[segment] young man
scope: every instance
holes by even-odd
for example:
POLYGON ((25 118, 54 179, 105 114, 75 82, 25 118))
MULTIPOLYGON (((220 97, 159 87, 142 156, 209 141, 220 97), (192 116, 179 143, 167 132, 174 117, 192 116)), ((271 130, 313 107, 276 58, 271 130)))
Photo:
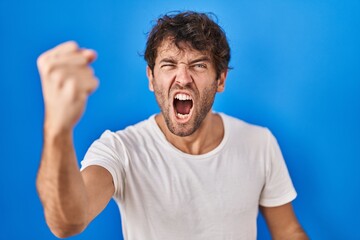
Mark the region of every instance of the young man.
POLYGON ((81 232, 105 207, 112 197, 121 208, 123 234, 125 239, 256 239, 256 221, 259 205, 274 239, 307 239, 292 210, 291 201, 297 196, 275 138, 266 128, 251 125, 224 114, 218 114, 211 111, 216 93, 224 90, 230 56, 230 49, 224 32, 208 15, 194 12, 184 12, 172 15, 166 15, 159 19, 148 38, 145 55, 150 90, 154 92, 161 112, 140 123, 117 132, 106 131, 89 149, 82 163, 83 170, 79 171, 72 138, 74 126, 81 116, 88 96, 98 85, 89 64, 96 58, 94 51, 80 48, 73 42, 64 43, 38 57, 38 65, 42 82, 45 106, 44 143, 42 158, 37 180, 37 188, 44 207, 46 220, 52 232, 59 237, 67 237, 81 232))

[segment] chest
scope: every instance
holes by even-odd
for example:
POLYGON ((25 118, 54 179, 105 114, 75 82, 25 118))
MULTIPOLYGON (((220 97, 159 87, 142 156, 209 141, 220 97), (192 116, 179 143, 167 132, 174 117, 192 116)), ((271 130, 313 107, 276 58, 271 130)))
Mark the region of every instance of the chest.
POLYGON ((129 169, 129 173, 126 180, 125 195, 129 202, 137 203, 149 213, 154 214, 160 214, 169 220, 188 216, 201 218, 205 217, 209 218, 213 217, 219 218, 219 214, 224 218, 248 213, 257 209, 260 195, 264 182, 264 171, 261 164, 261 160, 254 156, 246 156, 235 151, 227 154, 221 154, 208 159, 200 159, 192 160, 173 157, 165 152, 145 154, 141 157, 142 161, 133 162, 129 169))

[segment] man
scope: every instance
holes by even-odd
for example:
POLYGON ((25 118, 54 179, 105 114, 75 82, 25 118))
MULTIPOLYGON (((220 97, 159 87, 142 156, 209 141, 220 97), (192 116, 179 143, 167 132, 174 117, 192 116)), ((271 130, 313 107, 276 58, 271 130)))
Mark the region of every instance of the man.
POLYGON ((230 56, 230 49, 224 32, 208 15, 194 12, 182 12, 160 18, 148 37, 145 55, 150 90, 154 92, 161 112, 140 123, 117 132, 105 131, 101 137, 92 144, 82 162, 82 168, 79 172, 72 138, 74 125, 81 118, 88 95, 97 88, 97 81, 89 65, 96 57, 95 51, 80 48, 73 42, 64 43, 38 57, 38 65, 42 82, 45 107, 44 138, 43 153, 37 179, 37 189, 44 208, 47 223, 54 234, 61 238, 80 233, 105 207, 112 197, 121 208, 123 234, 126 239, 256 239, 256 222, 259 206, 274 239, 307 239, 292 210, 291 201, 297 196, 275 139, 267 129, 251 125, 226 115, 214 113, 211 109, 216 93, 224 90, 230 56))

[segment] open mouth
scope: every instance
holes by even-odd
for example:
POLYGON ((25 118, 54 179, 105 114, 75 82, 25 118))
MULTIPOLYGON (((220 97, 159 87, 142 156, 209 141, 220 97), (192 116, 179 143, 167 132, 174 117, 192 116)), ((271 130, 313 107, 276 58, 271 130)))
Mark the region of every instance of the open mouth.
POLYGON ((177 93, 174 98, 173 104, 175 112, 176 117, 182 120, 185 120, 189 118, 193 105, 193 101, 191 96, 187 94, 183 93, 177 93))

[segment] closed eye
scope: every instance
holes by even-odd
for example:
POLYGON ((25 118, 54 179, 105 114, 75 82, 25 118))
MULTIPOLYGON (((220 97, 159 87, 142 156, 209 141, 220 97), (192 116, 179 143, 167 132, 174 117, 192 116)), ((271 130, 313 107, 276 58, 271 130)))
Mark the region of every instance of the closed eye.
POLYGON ((163 58, 165 59, 161 59, 159 63, 160 64, 160 68, 163 69, 171 69, 175 68, 177 63, 176 60, 175 60, 172 58, 163 58))
POLYGON ((174 68, 177 66, 174 64, 163 64, 159 67, 163 69, 169 69, 174 68))

